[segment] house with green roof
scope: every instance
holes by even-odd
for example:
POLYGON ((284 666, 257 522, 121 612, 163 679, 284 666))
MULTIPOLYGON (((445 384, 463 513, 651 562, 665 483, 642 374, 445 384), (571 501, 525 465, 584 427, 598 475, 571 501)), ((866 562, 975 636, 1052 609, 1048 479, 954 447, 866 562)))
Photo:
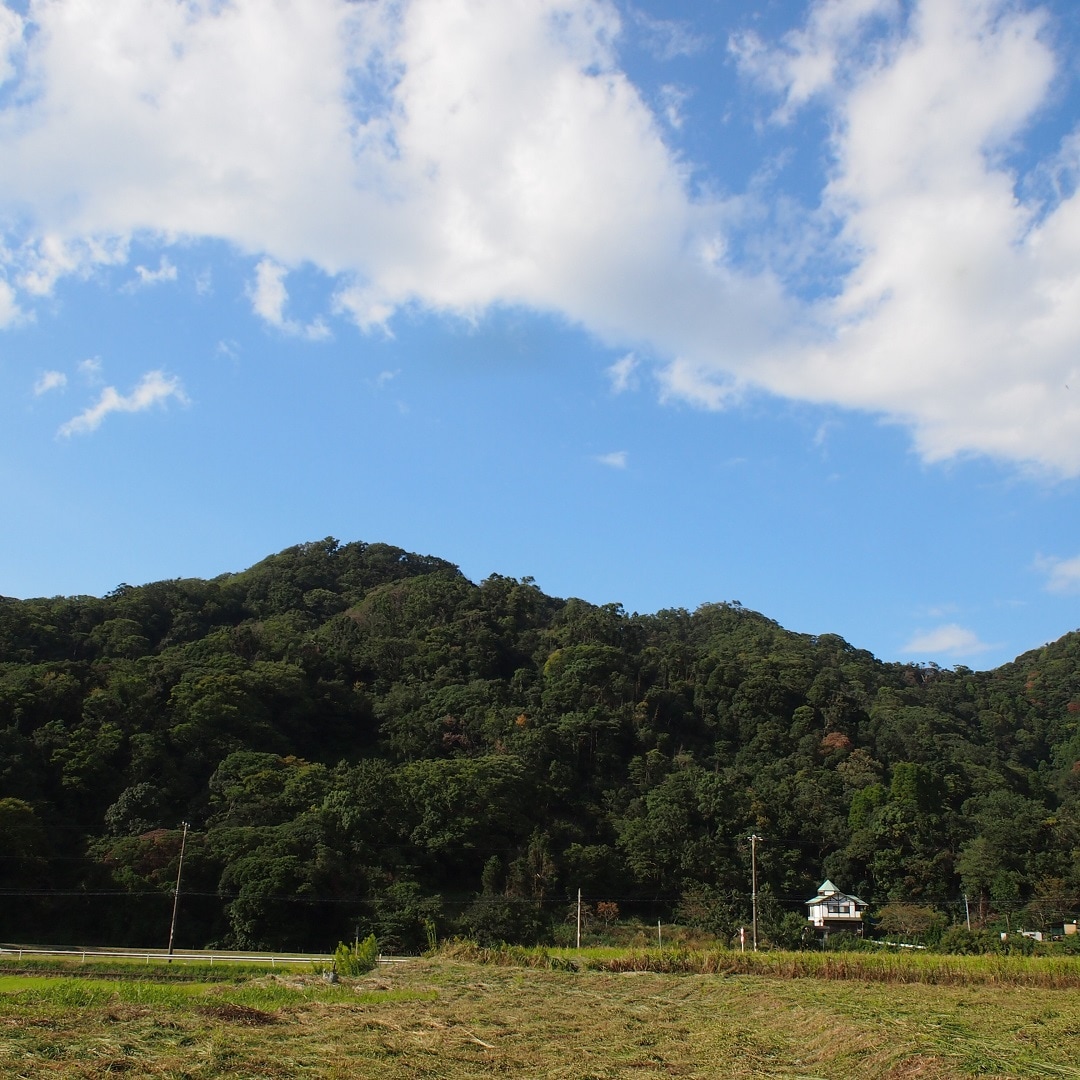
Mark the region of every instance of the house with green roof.
POLYGON ((818 894, 806 902, 808 909, 808 922, 817 930, 827 932, 837 930, 846 930, 862 935, 864 923, 864 914, 868 905, 857 897, 841 892, 835 884, 826 879, 818 889, 818 894))

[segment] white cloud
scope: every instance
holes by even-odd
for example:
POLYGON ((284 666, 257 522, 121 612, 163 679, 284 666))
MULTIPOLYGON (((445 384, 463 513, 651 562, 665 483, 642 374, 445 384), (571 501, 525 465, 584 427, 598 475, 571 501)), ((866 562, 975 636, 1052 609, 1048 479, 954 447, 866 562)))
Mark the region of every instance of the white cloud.
POLYGON ((119 394, 113 386, 104 388, 97 402, 61 426, 57 434, 66 437, 78 434, 86 434, 95 431, 109 414, 116 412, 134 413, 144 411, 156 405, 164 405, 170 398, 187 405, 188 401, 178 378, 166 375, 161 371, 152 371, 144 375, 132 392, 126 396, 119 394))
MULTIPOLYGON (((97 267, 123 264, 127 258, 128 236, 103 236, 97 235, 64 237, 54 230, 48 230, 27 240, 16 256, 7 260, 17 274, 17 284, 31 297, 48 296, 62 277, 72 275, 86 277, 97 267)), ((3 120, 9 118, 0 113, 0 146, 3 146, 3 120)), ((3 184, 0 180, 0 201, 3 197, 3 184)))
POLYGON ((621 450, 595 456, 595 460, 599 463, 608 467, 619 469, 626 469, 628 462, 628 454, 626 450, 621 450))
POLYGON ((773 118, 781 122, 788 122, 796 110, 816 94, 832 88, 840 70, 851 62, 851 55, 862 42, 862 34, 869 22, 884 17, 895 18, 899 10, 898 0, 818 0, 810 6, 805 26, 786 34, 779 47, 769 48, 754 31, 734 36, 729 43, 729 49, 743 71, 782 96, 783 101, 773 118))
POLYGON ((911 655, 940 655, 956 657, 973 656, 995 648, 995 646, 983 643, 976 633, 955 623, 951 623, 926 631, 918 631, 901 650, 901 653, 911 655))
POLYGON ((67 377, 64 373, 54 370, 50 370, 43 373, 36 381, 33 388, 33 392, 35 396, 40 396, 55 389, 61 389, 65 387, 67 383, 67 377))
POLYGON ((683 88, 673 84, 665 84, 660 88, 659 101, 664 118, 671 127, 677 130, 682 128, 684 121, 682 109, 690 94, 683 88))
MULTIPOLYGON (((131 237, 162 244, 202 237, 225 240, 258 261, 251 299, 257 315, 283 332, 317 339, 330 333, 325 322, 290 319, 285 268, 309 265, 332 282, 330 309, 365 327, 385 327, 403 306, 473 318, 497 304, 557 314, 610 346, 667 358, 658 380, 662 398, 724 409, 754 386, 788 397, 866 410, 908 426, 927 461, 973 452, 1080 475, 1080 397, 1062 388, 1080 385, 1080 198, 1071 179, 1045 204, 1026 199, 1006 155, 1039 109, 1049 107, 1058 64, 1043 16, 1016 0, 818 0, 803 26, 778 45, 744 37, 736 47, 743 68, 776 95, 778 119, 791 121, 815 95, 829 112, 831 173, 815 212, 755 232, 756 270, 737 263, 733 238, 749 228, 768 187, 745 198, 702 195, 685 162, 664 142, 664 125, 618 65, 619 14, 611 0, 237 0, 228 4, 143 0, 55 0, 30 6, 33 33, 7 16, 0 64, 17 82, 0 107, 0 220, 24 223, 0 252, 0 267, 15 290, 0 309, 49 293, 60 277, 127 261, 131 237), (826 299, 806 300, 791 267, 795 262, 838 284, 826 299)), ((701 46, 683 26, 645 21, 638 29, 664 34, 672 56, 701 46)), ((1078 140, 1047 165, 1074 179, 1078 140)))
POLYGON ((267 258, 260 261, 256 268, 256 280, 249 290, 253 309, 257 315, 272 325, 280 328, 285 324, 284 309, 288 299, 288 294, 284 284, 284 279, 287 272, 285 268, 267 258))
POLYGON ((952 602, 946 602, 941 604, 928 607, 925 611, 925 615, 929 618, 936 619, 941 619, 957 614, 958 609, 956 604, 952 602))
MULTIPOLYGON (((1007 149, 1048 95, 1056 69, 1041 15, 991 0, 937 0, 917 6, 909 25, 858 71, 829 87, 838 97, 834 171, 823 204, 835 217, 851 266, 837 295, 817 308, 824 334, 815 345, 783 349, 754 368, 753 377, 783 395, 869 409, 914 427, 917 448, 931 462, 970 452, 1042 465, 1069 474, 1080 472, 1080 401, 1064 389, 1080 372, 1080 201, 1074 193, 1039 215, 1041 208, 1018 199, 1016 178, 1003 163, 1007 149)), ((786 100, 803 98, 820 84, 799 91, 793 80, 786 100)))
POLYGON ((311 341, 323 341, 328 340, 332 337, 332 333, 328 325, 322 317, 318 317, 309 323, 299 327, 300 334, 311 341))
POLYGON ((812 441, 815 448, 822 449, 826 447, 832 431, 836 429, 838 425, 835 421, 827 420, 819 424, 812 441))
POLYGON ((91 384, 95 384, 101 381, 102 364, 99 357, 91 357, 84 359, 78 363, 77 368, 78 372, 83 376, 84 380, 91 384))
POLYGON ((743 388, 733 380, 721 381, 725 376, 707 364, 680 357, 665 366, 658 376, 661 388, 661 401, 685 401, 705 409, 720 410, 738 400, 743 388))
POLYGON ((12 324, 20 317, 21 313, 17 304, 14 291, 6 281, 0 278, 0 329, 12 324))
POLYGON ((170 262, 167 257, 161 256, 157 270, 152 270, 142 265, 135 266, 136 280, 133 284, 139 287, 146 287, 177 280, 178 274, 176 266, 170 262))
POLYGON ((1064 594, 1080 592, 1080 555, 1066 559, 1039 555, 1035 561, 1035 568, 1047 576, 1046 590, 1050 592, 1064 594))
POLYGON ((23 52, 23 36, 25 23, 23 17, 5 5, 0 7, 0 85, 16 74, 16 62, 23 52))
MULTIPOLYGON (((694 204, 687 198, 685 169, 664 144, 655 118, 615 62, 616 10, 605 0, 376 0, 362 5, 333 0, 181 7, 168 0, 114 0, 107 20, 90 0, 59 0, 35 9, 34 90, 0 114, 0 207, 21 207, 32 226, 18 252, 26 287, 46 292, 61 273, 81 273, 95 259, 119 258, 126 237, 220 237, 280 268, 307 263, 338 279, 337 308, 364 325, 384 324, 401 305, 415 303, 467 317, 499 302, 561 313, 610 341, 655 338, 654 318, 710 332, 720 347, 771 339, 779 292, 769 284, 736 280, 723 268, 701 265, 701 233, 718 237, 723 204, 694 204)), ((268 296, 263 313, 288 321, 268 296)))
POLYGON ((709 45, 710 40, 706 35, 695 32, 691 24, 685 21, 653 18, 639 9, 631 9, 632 20, 641 33, 645 45, 656 59, 663 61, 669 61, 681 56, 692 56, 701 52, 709 45))
POLYGON ((633 353, 628 353, 605 369, 611 383, 612 392, 618 394, 637 389, 638 383, 636 373, 639 366, 639 362, 633 353))
POLYGON ((287 318, 284 313, 289 297, 285 286, 286 268, 266 257, 257 264, 255 282, 248 288, 254 312, 272 326, 288 334, 305 337, 313 341, 324 340, 330 336, 329 327, 319 318, 306 325, 287 318))

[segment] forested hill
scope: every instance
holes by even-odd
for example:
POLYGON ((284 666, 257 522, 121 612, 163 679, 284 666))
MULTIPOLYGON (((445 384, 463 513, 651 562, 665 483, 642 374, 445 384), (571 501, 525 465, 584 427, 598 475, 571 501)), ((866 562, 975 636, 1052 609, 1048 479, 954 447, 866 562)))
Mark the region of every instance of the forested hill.
POLYGON ((642 615, 546 596, 531 581, 492 576, 476 586, 449 563, 389 546, 328 540, 292 547, 238 574, 120 587, 109 596, 0 601, 0 922, 3 937, 159 944, 166 932, 184 820, 190 822, 178 943, 326 949, 359 927, 407 949, 423 939, 425 925, 503 938, 544 936, 577 890, 633 913, 682 918, 727 934, 748 917, 748 833, 757 832, 763 928, 779 939, 803 922, 803 903, 825 876, 874 904, 905 900, 956 915, 967 892, 976 919, 1025 910, 1024 919, 1051 921, 1080 904, 1080 636, 1073 634, 989 673, 883 663, 834 635, 800 636, 735 603, 642 615))

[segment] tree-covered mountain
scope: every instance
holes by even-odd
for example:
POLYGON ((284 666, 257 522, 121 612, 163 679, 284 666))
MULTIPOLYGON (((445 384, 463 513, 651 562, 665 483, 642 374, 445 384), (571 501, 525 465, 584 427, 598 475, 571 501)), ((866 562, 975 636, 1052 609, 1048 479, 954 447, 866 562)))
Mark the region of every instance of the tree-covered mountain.
POLYGON ((476 586, 448 562, 383 545, 324 540, 287 549, 238 574, 120 587, 104 598, 0 599, 0 906, 4 937, 151 944, 164 938, 184 821, 189 822, 179 942, 324 948, 360 929, 407 948, 422 940, 425 922, 494 937, 542 937, 576 891, 642 914, 676 916, 728 934, 748 915, 748 833, 757 832, 762 921, 778 937, 825 876, 876 905, 902 900, 957 914, 967 893, 975 920, 1024 910, 1026 920, 1049 922, 1080 906, 1080 637, 1075 633, 991 672, 883 663, 835 635, 797 635, 733 602, 647 615, 546 596, 530 581, 493 576, 476 586))

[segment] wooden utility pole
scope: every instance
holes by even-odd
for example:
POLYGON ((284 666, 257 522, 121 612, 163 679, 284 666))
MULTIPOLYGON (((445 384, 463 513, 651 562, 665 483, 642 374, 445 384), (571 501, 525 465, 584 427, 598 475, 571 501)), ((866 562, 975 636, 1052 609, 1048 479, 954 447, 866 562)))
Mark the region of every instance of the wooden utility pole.
POLYGON ((174 938, 180 892, 183 863, 186 846, 186 838, 189 827, 188 822, 183 822, 182 842, 177 875, 168 944, 169 964, 173 954, 174 938))
POLYGON ((749 837, 751 844, 752 866, 752 939, 754 952, 758 951, 758 922, 757 899, 756 866, 756 843, 764 839, 755 833, 749 837))

